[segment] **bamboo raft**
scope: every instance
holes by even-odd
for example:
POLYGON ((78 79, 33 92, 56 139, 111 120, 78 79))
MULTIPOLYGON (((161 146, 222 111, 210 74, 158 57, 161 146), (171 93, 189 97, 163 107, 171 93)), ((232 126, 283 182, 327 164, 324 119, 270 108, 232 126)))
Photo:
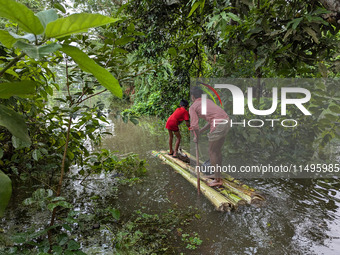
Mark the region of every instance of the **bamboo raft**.
MULTIPOLYGON (((222 172, 223 180, 223 186, 219 187, 211 187, 207 185, 213 179, 208 178, 204 175, 200 173, 200 188, 201 192, 215 207, 219 211, 228 211, 236 209, 240 206, 248 204, 252 204, 261 205, 265 200, 264 196, 262 195, 254 189, 242 183, 238 180, 222 172)), ((168 155, 166 151, 160 150, 162 151, 152 151, 152 154, 162 160, 167 164, 171 166, 174 170, 180 174, 188 181, 197 188, 197 176, 194 168, 190 164, 185 162, 178 158, 173 158, 172 156, 168 155)), ((193 163, 194 158, 187 152, 184 152, 193 163)))

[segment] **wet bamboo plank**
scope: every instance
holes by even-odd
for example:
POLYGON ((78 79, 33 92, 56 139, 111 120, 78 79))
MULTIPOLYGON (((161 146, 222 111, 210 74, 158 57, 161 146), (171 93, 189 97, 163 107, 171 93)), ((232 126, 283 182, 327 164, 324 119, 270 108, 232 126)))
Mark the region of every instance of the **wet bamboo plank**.
MULTIPOLYGON (((236 205, 233 201, 228 199, 224 196, 218 192, 201 181, 200 184, 201 192, 215 207, 218 211, 229 211, 235 207, 236 205)), ((165 154, 157 151, 152 151, 153 155, 159 158, 169 165, 177 172, 180 174, 193 185, 197 188, 197 181, 195 176, 188 171, 182 168, 182 167, 168 159, 165 154)))
MULTIPOLYGON (((241 205, 248 204, 252 204, 261 205, 265 200, 264 196, 258 192, 254 189, 242 183, 238 180, 228 175, 224 174, 223 186, 219 188, 215 187, 215 188, 208 187, 217 191, 221 194, 232 204, 232 208, 236 208, 241 205)), ((174 162, 184 170, 190 172, 190 174, 196 177, 196 172, 194 168, 188 164, 177 158, 174 158, 168 155, 166 151, 159 151, 169 162, 174 162)), ((199 178, 207 184, 212 181, 212 180, 201 174, 199 178)), ((189 157, 189 159, 191 155, 189 153, 185 152, 189 157)))
MULTIPOLYGON (((222 173, 223 179, 223 187, 245 200, 247 203, 252 204, 260 204, 264 202, 265 201, 265 197, 260 193, 253 188, 248 186, 244 184, 240 181, 225 173, 222 173)), ((193 156, 189 153, 188 152, 183 150, 183 152, 190 158, 190 162, 195 160, 193 156)), ((204 162, 200 161, 201 165, 202 164, 204 162)))
MULTIPOLYGON (((225 190, 225 188, 224 187, 219 189, 215 188, 211 188, 218 191, 219 192, 228 199, 228 200, 233 201, 233 207, 236 208, 240 205, 246 204, 245 203, 245 199, 239 196, 238 195, 226 190, 225 192, 221 192, 221 190, 225 190)), ((168 155, 166 151, 160 151, 163 155, 165 157, 170 161, 174 162, 184 169, 190 172, 191 174, 196 176, 196 172, 194 168, 187 163, 184 162, 178 158, 173 158, 169 155, 168 155)), ((206 183, 208 183, 212 181, 211 179, 207 178, 203 175, 200 175, 200 179, 206 183)), ((247 197, 247 200, 250 201, 250 197, 247 197)), ((246 195, 243 196, 246 197, 246 195)))

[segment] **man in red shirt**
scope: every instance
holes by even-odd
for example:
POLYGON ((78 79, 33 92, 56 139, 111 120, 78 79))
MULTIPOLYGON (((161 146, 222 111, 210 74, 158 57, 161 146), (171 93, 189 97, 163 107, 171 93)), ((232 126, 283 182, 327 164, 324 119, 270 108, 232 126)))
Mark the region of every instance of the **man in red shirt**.
POLYGON ((186 110, 189 104, 187 100, 181 100, 180 105, 180 107, 176 109, 172 115, 167 120, 165 128, 168 129, 169 135, 169 146, 170 148, 169 155, 172 155, 172 157, 177 158, 177 155, 181 139, 181 137, 178 125, 184 120, 186 121, 186 124, 188 128, 190 126, 189 121, 189 114, 187 110, 186 110), (175 146, 175 150, 174 151, 172 145, 173 141, 173 134, 175 134, 177 139, 176 142, 175 146))
MULTIPOLYGON (((212 100, 208 99, 206 101, 206 114, 202 114, 202 108, 201 97, 203 93, 202 89, 198 87, 193 87, 191 91, 191 98, 193 102, 189 109, 190 117, 191 121, 191 125, 190 129, 194 131, 198 135, 206 130, 210 127, 210 131, 207 136, 209 141, 209 154, 211 165, 215 167, 216 170, 218 165, 222 168, 222 149, 225 139, 226 135, 229 130, 229 124, 217 124, 216 126, 213 120, 218 119, 228 120, 229 123, 229 117, 225 111, 220 107, 215 104, 212 100), (205 119, 208 123, 201 129, 199 127, 199 118, 205 119)), ((218 186, 223 184, 221 176, 221 172, 215 171, 215 175, 214 181, 208 184, 210 186, 218 186)))

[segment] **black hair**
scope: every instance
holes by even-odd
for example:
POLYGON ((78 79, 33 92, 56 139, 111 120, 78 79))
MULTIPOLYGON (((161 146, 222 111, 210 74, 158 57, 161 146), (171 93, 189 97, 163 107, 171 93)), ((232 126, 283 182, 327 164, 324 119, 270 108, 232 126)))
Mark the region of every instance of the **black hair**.
POLYGON ((183 100, 180 101, 180 106, 187 107, 189 105, 188 101, 183 99, 183 100))
POLYGON ((196 86, 192 88, 191 91, 191 95, 192 95, 196 98, 201 98, 201 96, 203 93, 203 91, 200 87, 196 86))

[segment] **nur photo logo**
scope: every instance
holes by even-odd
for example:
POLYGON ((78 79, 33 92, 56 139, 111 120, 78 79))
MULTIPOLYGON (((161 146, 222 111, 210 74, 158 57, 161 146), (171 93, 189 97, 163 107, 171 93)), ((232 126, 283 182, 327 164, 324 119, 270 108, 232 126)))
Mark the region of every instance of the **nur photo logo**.
MULTIPOLYGON (((312 115, 309 110, 304 105, 309 102, 311 98, 311 93, 308 89, 299 87, 271 87, 271 97, 267 94, 265 98, 266 101, 271 101, 270 107, 265 109, 257 109, 254 103, 257 100, 254 97, 254 87, 248 87, 245 89, 246 95, 240 87, 233 84, 219 83, 211 85, 197 81, 197 84, 201 84, 206 87, 214 93, 219 101, 222 108, 223 106, 220 94, 215 89, 219 90, 221 94, 224 93, 228 93, 232 95, 231 102, 227 101, 227 104, 232 104, 232 112, 229 114, 233 116, 240 115, 245 115, 246 106, 251 114, 258 116, 268 116, 275 113, 286 117, 288 114, 288 106, 294 107, 300 111, 304 116, 312 115)), ((278 123, 283 127, 296 127, 299 121, 293 118, 287 119, 270 118, 258 119, 253 118, 248 120, 244 119, 240 121, 237 121, 230 119, 214 119, 214 126, 220 124, 229 124, 231 128, 236 125, 246 127, 262 127, 265 125, 269 125, 272 127, 278 123)), ((207 115, 207 102, 208 94, 204 93, 201 98, 201 115, 207 115)), ((209 93, 210 98, 213 96, 209 93)))

